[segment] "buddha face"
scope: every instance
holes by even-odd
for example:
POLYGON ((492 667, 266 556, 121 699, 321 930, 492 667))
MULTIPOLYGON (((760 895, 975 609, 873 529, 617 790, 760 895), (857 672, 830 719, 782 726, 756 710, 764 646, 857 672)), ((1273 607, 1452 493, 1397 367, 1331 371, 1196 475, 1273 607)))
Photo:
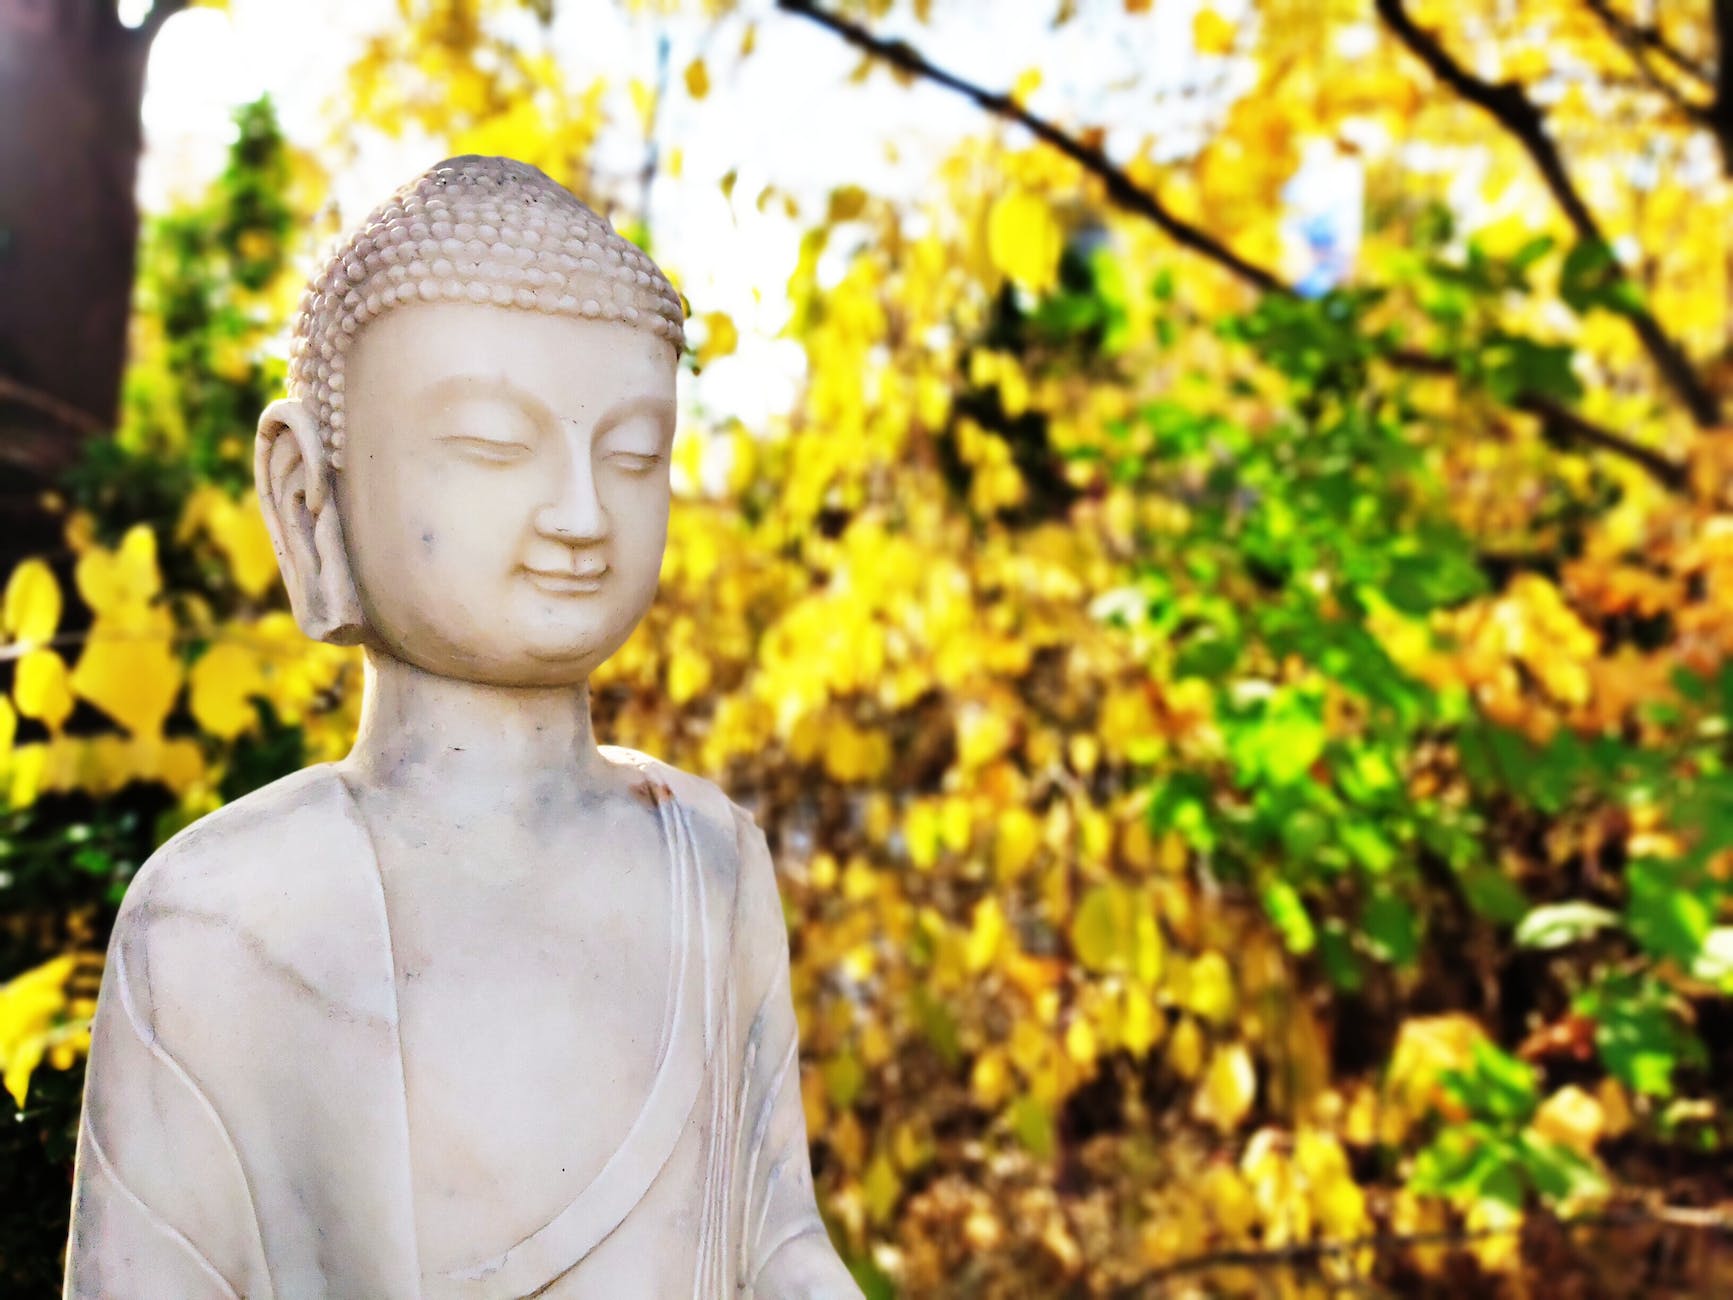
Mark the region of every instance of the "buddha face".
POLYGON ((562 685, 582 681, 624 642, 653 601, 666 539, 676 357, 668 341, 624 323, 465 303, 428 303, 399 308, 368 324, 350 351, 345 392, 347 440, 335 493, 347 554, 370 645, 438 675, 512 686, 562 685))

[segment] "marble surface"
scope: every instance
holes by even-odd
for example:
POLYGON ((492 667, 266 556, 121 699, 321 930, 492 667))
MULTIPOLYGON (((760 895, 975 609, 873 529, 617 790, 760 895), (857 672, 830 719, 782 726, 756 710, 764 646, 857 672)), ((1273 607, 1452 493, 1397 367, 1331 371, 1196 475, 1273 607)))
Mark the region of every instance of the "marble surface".
POLYGON ((666 539, 679 303, 650 263, 540 172, 503 160, 459 159, 432 170, 381 205, 316 278, 300 321, 290 397, 263 414, 256 458, 260 494, 296 617, 310 636, 365 647, 363 723, 349 757, 286 777, 201 819, 160 848, 132 884, 114 929, 93 1034, 65 1284, 68 1297, 492 1300, 496 1297, 859 1297, 817 1215, 801 1097, 786 934, 768 842, 752 815, 711 782, 593 736, 587 682, 650 607, 666 539))

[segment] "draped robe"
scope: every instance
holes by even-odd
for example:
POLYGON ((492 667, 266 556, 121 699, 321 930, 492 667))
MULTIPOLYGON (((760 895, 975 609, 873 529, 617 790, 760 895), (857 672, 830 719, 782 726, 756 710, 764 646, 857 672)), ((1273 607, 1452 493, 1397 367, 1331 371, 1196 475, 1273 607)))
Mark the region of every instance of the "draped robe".
POLYGON ((634 751, 604 745, 606 759, 639 767, 650 782, 673 874, 673 951, 654 1083, 600 1173, 535 1231, 449 1273, 424 1274, 415 1239, 409 1126, 391 930, 377 858, 358 804, 335 767, 322 764, 279 781, 197 822, 158 850, 133 883, 115 927, 95 1020, 77 1159, 66 1296, 115 1300, 484 1300, 530 1296, 859 1296, 827 1242, 814 1198, 799 1087, 786 932, 763 830, 713 784, 634 751), (799 1292, 764 1287, 792 1251, 806 1258, 799 1292))

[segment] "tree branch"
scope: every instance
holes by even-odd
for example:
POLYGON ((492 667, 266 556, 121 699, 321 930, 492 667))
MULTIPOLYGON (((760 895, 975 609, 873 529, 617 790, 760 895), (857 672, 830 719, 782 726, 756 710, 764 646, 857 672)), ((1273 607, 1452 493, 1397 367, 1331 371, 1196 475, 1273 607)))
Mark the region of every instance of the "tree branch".
POLYGON ((1609 34, 1623 49, 1647 86, 1665 98, 1692 121, 1700 126, 1709 127, 1708 106, 1690 98, 1675 84, 1659 73, 1649 58, 1655 46, 1645 36, 1653 36, 1652 31, 1638 27, 1614 11, 1607 0, 1583 0, 1586 6, 1600 21, 1609 34))
MULTIPOLYGON (((1647 87, 1662 96, 1692 124, 1714 135, 1722 157, 1724 174, 1733 178, 1733 92, 1716 76, 1697 65, 1664 40, 1657 28, 1641 26, 1613 10, 1610 0, 1584 0, 1585 5, 1622 47, 1647 87), (1680 86, 1658 71, 1651 56, 1663 61, 1704 88, 1715 91, 1715 98, 1706 102, 1692 98, 1680 86)), ((1722 28, 1719 19, 1733 27, 1733 5, 1717 0, 1718 30, 1722 30, 1723 46, 1728 42, 1727 30, 1722 28)))
POLYGON ((1716 77, 1669 42, 1656 26, 1641 24, 1620 14, 1612 8, 1610 0, 1583 0, 1586 6, 1627 47, 1653 54, 1706 89, 1714 87, 1716 77))
POLYGON ((905 42, 878 37, 855 22, 821 9, 810 0, 778 0, 778 7, 828 28, 852 45, 904 71, 957 92, 991 114, 1023 126, 1037 138, 1075 161, 1102 182, 1113 203, 1153 222, 1180 245, 1202 255, 1261 292, 1289 292, 1286 286, 1269 270, 1245 260, 1207 232, 1172 213, 1158 196, 1140 186, 1122 169, 1113 164, 1102 151, 1028 111, 1009 96, 989 91, 935 65, 905 42))
POLYGON ((1715 94, 1707 113, 1711 130, 1715 133, 1723 148, 1724 168, 1728 175, 1733 175, 1733 0, 1714 0, 1713 15, 1717 44, 1717 66, 1714 84, 1715 94))
MULTIPOLYGON (((1387 27, 1447 87, 1494 118, 1528 153, 1547 187, 1582 241, 1607 246, 1606 240, 1593 213, 1571 179, 1541 113, 1517 82, 1492 83, 1472 74, 1446 51, 1437 38, 1414 22, 1403 0, 1375 0, 1375 8, 1387 27)), ((1696 373, 1681 347, 1669 336, 1651 313, 1640 307, 1628 311, 1628 318, 1665 383, 1683 404, 1699 428, 1712 428, 1720 424, 1719 404, 1696 373)), ((1733 0, 1717 0, 1717 5, 1733 9, 1733 0)))
MULTIPOLYGON (((1207 258, 1262 292, 1292 297, 1295 291, 1269 270, 1250 264, 1201 230, 1175 216, 1099 150, 1031 113, 1008 96, 991 92, 936 66, 904 42, 877 37, 856 23, 817 8, 811 0, 778 0, 778 7, 826 27, 848 43, 903 70, 959 93, 992 115, 1019 123, 1042 141, 1069 157, 1102 182, 1115 205, 1152 221, 1183 246, 1207 258)), ((1566 409, 1550 399, 1524 394, 1513 405, 1543 419, 1550 437, 1597 448, 1637 464, 1671 490, 1680 490, 1689 479, 1686 467, 1566 409)), ((1414 350, 1398 350, 1388 358, 1398 369, 1452 377, 1458 371, 1445 359, 1414 350)))
MULTIPOLYGON (((1520 1222, 1506 1226, 1473 1229, 1461 1228, 1403 1233, 1370 1233, 1354 1238, 1293 1243, 1285 1246, 1229 1248, 1187 1257, 1144 1274, 1132 1289, 1118 1293, 1125 1296, 1144 1295, 1152 1284, 1225 1267, 1252 1268, 1317 1263, 1329 1257, 1356 1254, 1364 1250, 1385 1251, 1423 1245, 1460 1246, 1471 1242, 1521 1234, 1526 1224, 1520 1222)), ((1567 1230, 1617 1230, 1653 1225, 1725 1235, 1733 1226, 1725 1208, 1639 1204, 1570 1216, 1547 1216, 1559 1228, 1567 1230)))
POLYGON ((0 374, 0 403, 11 402, 32 409, 74 432, 89 435, 100 434, 107 431, 108 425, 95 416, 52 395, 0 374))

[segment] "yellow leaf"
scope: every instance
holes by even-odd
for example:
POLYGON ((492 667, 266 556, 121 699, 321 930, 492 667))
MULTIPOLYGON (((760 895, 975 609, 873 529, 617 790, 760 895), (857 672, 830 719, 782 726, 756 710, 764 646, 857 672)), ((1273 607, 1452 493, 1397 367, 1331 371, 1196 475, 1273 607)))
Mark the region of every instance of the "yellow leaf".
POLYGON ((1606 1115, 1600 1101, 1592 1094, 1573 1084, 1562 1087, 1543 1102, 1534 1115, 1532 1126, 1537 1133, 1575 1151, 1582 1156, 1590 1156, 1606 1132, 1606 1115))
POLYGON ((1220 1231, 1233 1243, 1247 1238, 1258 1223, 1258 1210, 1256 1198, 1240 1174, 1229 1165, 1212 1164, 1204 1175, 1199 1191, 1204 1202, 1220 1231))
POLYGON ((1123 934, 1127 924, 1122 892, 1112 885, 1097 885, 1086 894, 1076 910, 1071 927, 1072 944, 1079 961, 1087 968, 1096 971, 1106 971, 1120 966, 1125 946, 1123 934))
POLYGON ((189 704, 194 717, 205 731, 224 739, 233 739, 256 724, 257 714, 251 699, 265 690, 264 678, 257 656, 245 647, 231 642, 221 642, 211 647, 192 667, 189 682, 189 704))
POLYGON ((994 868, 996 877, 1002 882, 1009 882, 1020 876, 1032 861, 1040 843, 1040 826, 1033 814, 1026 808, 1019 805, 1006 809, 996 822, 994 844, 994 868))
POLYGON ((1154 1000, 1148 990, 1136 984, 1129 984, 1124 991, 1121 1032, 1123 1044, 1136 1058, 1142 1059, 1161 1037, 1166 1021, 1158 1015, 1154 1000))
POLYGON ((1198 11, 1193 22, 1193 39, 1198 53, 1208 55, 1226 55, 1234 49, 1236 30, 1234 25, 1213 9, 1205 7, 1198 11))
POLYGON ((236 583, 245 594, 257 598, 271 590, 278 578, 279 569, 275 552, 256 499, 250 495, 238 501, 225 498, 221 506, 212 510, 207 525, 211 537, 227 559, 236 583))
POLYGON ((901 1194, 901 1181, 891 1161, 885 1155, 881 1154, 872 1161, 863 1180, 862 1189, 869 1215, 876 1222, 884 1222, 889 1216, 901 1194))
POLYGON ((142 609, 161 591, 161 580, 157 565, 157 550, 154 532, 146 525, 135 525, 124 537, 118 549, 113 552, 94 546, 80 557, 75 569, 76 584, 86 603, 99 615, 142 609))
POLYGON ((183 668, 171 645, 172 622, 165 611, 147 610, 145 616, 111 620, 98 617, 70 680, 76 694, 101 708, 135 735, 158 733, 180 689, 183 668))
POLYGON ((0 1062, 4 1065, 3 1084, 20 1108, 24 1105, 31 1076, 50 1044, 51 1029, 66 1013, 65 985, 76 964, 74 956, 63 955, 21 974, 0 987, 0 1062))
POLYGON ((16 664, 13 692, 19 714, 41 721, 51 729, 58 730, 73 710, 74 703, 64 662, 54 650, 40 648, 29 651, 16 664))
POLYGON ((971 1091, 977 1102, 984 1108, 995 1109, 1004 1099, 1008 1092, 1009 1076, 1005 1054, 998 1048, 989 1048, 976 1059, 971 1071, 971 1091))
POLYGON ((688 92, 695 99, 703 99, 709 91, 710 84, 706 66, 702 58, 696 58, 685 68, 684 79, 688 92))
POLYGON ((1226 1025, 1233 1016, 1237 1002, 1232 972, 1225 956, 1218 951, 1209 951, 1199 956, 1190 966, 1187 973, 1185 1006, 1202 1019, 1217 1025, 1226 1025))
POLYGON ((704 657, 687 649, 681 648, 674 651, 670 656, 667 667, 667 692, 672 703, 682 704, 694 698, 706 688, 711 678, 710 664, 704 657))
POLYGON ((0 619, 8 636, 25 643, 42 643, 50 639, 57 629, 62 607, 62 598, 58 584, 47 564, 38 559, 26 559, 15 568, 8 581, 0 608, 0 619))
POLYGON ((866 191, 857 185, 849 184, 835 188, 831 191, 828 202, 827 221, 835 223, 853 220, 861 215, 866 206, 868 198, 866 191))
POLYGON ((1079 1015, 1070 1022, 1065 1035, 1064 1042, 1066 1053, 1074 1063, 1086 1067, 1093 1065, 1099 1052, 1096 1035, 1087 1020, 1079 1015))
POLYGON ((0 765, 11 749, 16 736, 17 716, 9 700, 0 695, 0 765))
POLYGON ((997 899, 989 896, 978 903, 975 909, 972 926, 965 950, 965 962, 970 972, 981 973, 992 965, 1005 936, 1006 926, 1003 910, 997 899))
POLYGON ((1034 293, 1043 293, 1057 284, 1058 264, 1063 245, 1063 233, 1047 202, 1041 197, 1024 190, 1015 190, 997 199, 989 211, 987 229, 988 254, 995 268, 1020 286, 1034 293))
POLYGON ((1256 1095, 1256 1074, 1249 1050, 1242 1043, 1220 1045, 1213 1055, 1194 1099, 1193 1116, 1225 1133, 1237 1127, 1250 1111, 1256 1095))
POLYGON ((705 338, 697 353, 699 365, 706 364, 715 359, 732 354, 738 345, 738 331, 730 316, 721 312, 708 312, 702 318, 705 328, 705 338))
POLYGON ((1189 1080, 1196 1077, 1203 1064, 1203 1054, 1206 1045, 1200 1028, 1195 1020, 1189 1017, 1183 1017, 1175 1029, 1165 1056, 1166 1063, 1183 1079, 1189 1080))
POLYGON ((635 109, 639 117, 640 129, 647 132, 651 127, 654 119, 656 101, 654 89, 640 78, 633 77, 629 84, 630 95, 635 109))

